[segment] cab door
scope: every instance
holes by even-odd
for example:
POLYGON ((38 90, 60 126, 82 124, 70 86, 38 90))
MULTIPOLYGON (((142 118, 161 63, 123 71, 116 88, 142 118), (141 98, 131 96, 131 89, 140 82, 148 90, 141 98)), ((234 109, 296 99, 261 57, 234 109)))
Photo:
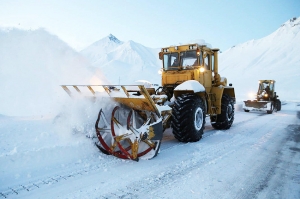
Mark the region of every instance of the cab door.
POLYGON ((203 63, 204 67, 203 78, 203 85, 206 89, 207 92, 209 92, 212 86, 212 74, 213 58, 212 54, 210 54, 206 52, 204 52, 203 55, 203 63))

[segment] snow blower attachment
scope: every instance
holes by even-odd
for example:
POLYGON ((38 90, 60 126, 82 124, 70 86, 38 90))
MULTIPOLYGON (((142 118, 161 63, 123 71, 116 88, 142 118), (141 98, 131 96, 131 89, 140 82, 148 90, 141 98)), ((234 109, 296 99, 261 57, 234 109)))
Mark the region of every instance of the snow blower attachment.
POLYGON ((95 125, 96 134, 99 141, 96 145, 103 153, 115 156, 122 159, 129 159, 138 161, 139 158, 146 159, 150 159, 156 156, 159 150, 162 138, 163 130, 163 125, 169 118, 171 114, 171 109, 167 106, 160 106, 157 100, 160 99, 161 101, 165 100, 165 96, 158 97, 155 95, 149 96, 155 92, 154 88, 146 88, 142 85, 132 85, 128 86, 112 85, 70 85, 72 86, 63 85, 62 88, 72 97, 72 89, 82 94, 83 87, 90 91, 94 98, 101 97, 100 93, 94 90, 101 90, 106 92, 118 105, 114 107, 111 113, 105 113, 103 109, 100 109, 95 125))
POLYGON ((72 89, 75 93, 83 93, 82 89, 86 89, 96 99, 100 97, 99 93, 105 93, 118 104, 109 111, 100 109, 95 125, 96 133, 98 140, 97 146, 103 153, 113 155, 119 158, 126 159, 137 160, 141 158, 151 159, 157 155, 161 142, 164 130, 167 128, 171 128, 175 138, 181 142, 196 142, 200 140, 204 132, 205 124, 208 115, 212 126, 216 129, 229 129, 234 121, 234 114, 235 92, 231 84, 227 85, 227 79, 218 73, 218 48, 210 48, 205 45, 195 43, 189 44, 162 48, 159 57, 163 65, 161 71, 161 86, 157 89, 145 87, 141 85, 123 86, 119 85, 115 86, 111 85, 61 86, 71 97, 73 94, 72 89))

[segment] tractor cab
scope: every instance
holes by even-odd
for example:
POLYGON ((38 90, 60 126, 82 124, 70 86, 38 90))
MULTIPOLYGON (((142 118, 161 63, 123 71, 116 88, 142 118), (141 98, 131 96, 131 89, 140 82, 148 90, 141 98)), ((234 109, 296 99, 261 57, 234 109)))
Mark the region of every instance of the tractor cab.
POLYGON ((160 57, 163 61, 163 69, 164 71, 175 70, 190 70, 202 68, 200 69, 203 73, 204 71, 204 65, 206 70, 211 70, 211 65, 214 65, 213 61, 213 57, 214 53, 208 48, 205 47, 207 46, 203 46, 196 44, 192 44, 194 45, 187 45, 171 47, 162 49, 162 52, 160 52, 160 57), (204 64, 203 62, 204 59, 204 64))
POLYGON ((273 80, 260 80, 257 94, 257 99, 263 101, 267 101, 271 99, 269 98, 274 98, 275 96, 275 81, 273 80))

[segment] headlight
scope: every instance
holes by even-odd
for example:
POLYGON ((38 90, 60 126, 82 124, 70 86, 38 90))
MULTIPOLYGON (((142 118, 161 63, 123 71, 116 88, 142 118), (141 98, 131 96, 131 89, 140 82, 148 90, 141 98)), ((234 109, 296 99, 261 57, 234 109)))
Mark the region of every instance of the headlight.
POLYGON ((252 98, 253 97, 257 97, 257 95, 253 93, 248 93, 248 96, 252 98))
POLYGON ((162 74, 162 70, 161 68, 158 72, 159 76, 160 75, 162 74))
POLYGON ((268 97, 268 94, 264 94, 264 97, 268 97))
POLYGON ((205 67, 202 67, 199 69, 201 73, 203 73, 205 69, 203 68, 205 67))

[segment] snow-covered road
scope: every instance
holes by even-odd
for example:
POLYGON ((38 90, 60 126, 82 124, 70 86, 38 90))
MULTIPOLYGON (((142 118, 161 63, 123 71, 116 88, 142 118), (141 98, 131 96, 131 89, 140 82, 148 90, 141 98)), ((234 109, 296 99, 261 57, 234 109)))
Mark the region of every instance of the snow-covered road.
POLYGON ((211 198, 300 198, 300 106, 291 102, 283 106, 280 112, 269 114, 258 112, 247 113, 240 111, 236 111, 235 120, 232 127, 228 130, 224 131, 215 130, 210 126, 208 117, 203 139, 195 143, 181 143, 176 140, 168 128, 165 132, 159 155, 151 160, 142 160, 138 162, 123 160, 100 153, 91 140, 86 138, 83 134, 74 134, 60 135, 54 127, 51 118, 18 118, 0 117, 0 198, 211 198))

